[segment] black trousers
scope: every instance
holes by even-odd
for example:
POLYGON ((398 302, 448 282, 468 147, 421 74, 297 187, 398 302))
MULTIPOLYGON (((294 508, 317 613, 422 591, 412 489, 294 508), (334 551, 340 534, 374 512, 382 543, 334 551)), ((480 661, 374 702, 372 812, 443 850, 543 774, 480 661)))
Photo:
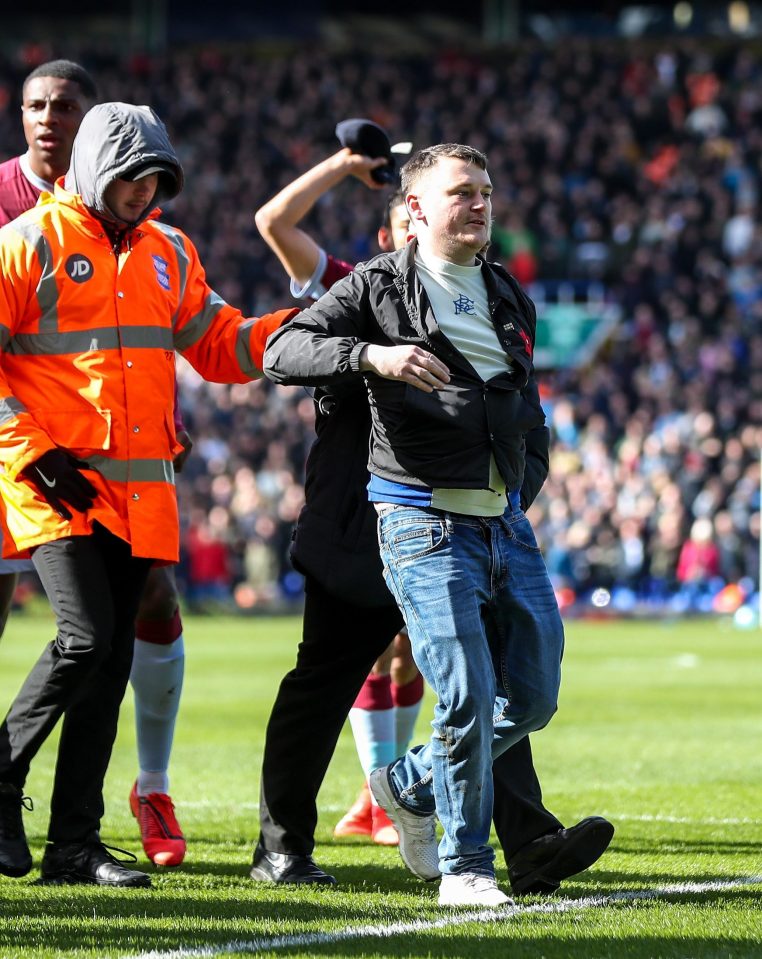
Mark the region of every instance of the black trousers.
MULTIPOLYGON (((294 668, 282 679, 267 727, 260 792, 260 824, 262 844, 272 852, 310 856, 314 848, 314 834, 317 823, 317 796, 346 717, 372 666, 404 623, 396 606, 373 608, 355 606, 327 592, 315 579, 306 577, 303 634, 294 668)), ((507 859, 532 839, 561 828, 562 823, 543 806, 540 786, 533 764, 529 741, 526 737, 503 754, 493 765, 495 785, 494 819, 498 837, 507 859)))
POLYGON ((65 538, 36 547, 32 557, 56 618, 57 636, 43 651, 12 704, 0 730, 0 780, 23 787, 32 760, 62 715, 63 719, 53 789, 48 840, 56 842, 80 842, 97 838, 104 809, 102 787, 116 733, 119 709, 131 669, 134 643, 134 621, 151 560, 132 557, 129 545, 97 524, 91 535, 65 538))

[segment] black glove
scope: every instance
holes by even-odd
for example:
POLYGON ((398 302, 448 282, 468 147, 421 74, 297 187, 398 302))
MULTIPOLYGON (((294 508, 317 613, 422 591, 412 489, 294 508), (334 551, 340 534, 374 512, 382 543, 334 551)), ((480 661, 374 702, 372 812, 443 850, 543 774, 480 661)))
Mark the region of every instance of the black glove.
POLYGON ((68 520, 72 519, 72 513, 63 503, 67 503, 79 512, 84 512, 89 509, 97 493, 96 489, 79 470, 89 468, 87 463, 77 459, 69 452, 59 447, 46 452, 22 471, 24 478, 33 484, 40 493, 59 515, 68 520))

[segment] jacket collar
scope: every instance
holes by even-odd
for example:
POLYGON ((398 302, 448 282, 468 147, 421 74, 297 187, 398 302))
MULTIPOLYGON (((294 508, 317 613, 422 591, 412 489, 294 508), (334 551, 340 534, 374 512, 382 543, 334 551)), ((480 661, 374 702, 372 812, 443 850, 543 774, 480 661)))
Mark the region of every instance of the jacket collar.
MULTIPOLYGON (((501 274, 502 270, 490 264, 481 256, 477 256, 477 261, 481 266, 491 307, 497 299, 506 300, 516 311, 520 308, 516 295, 511 287, 501 274)), ((415 257, 418 246, 417 240, 413 237, 402 249, 378 258, 378 260, 386 260, 392 272, 402 275, 409 284, 411 277, 411 273, 415 268, 415 257)))
MULTIPOLYGON (((499 341, 526 378, 531 373, 534 335, 517 295, 500 264, 488 264, 483 258, 479 257, 488 297, 489 308, 499 341)), ((424 289, 415 272, 415 257, 418 240, 412 239, 402 249, 391 254, 382 255, 371 262, 372 268, 389 272, 402 298, 410 320, 417 333, 425 340, 435 343, 443 336, 437 325, 424 289)), ((460 354, 455 354, 448 362, 458 361, 473 369, 460 354)))
MULTIPOLYGON (((64 186, 64 177, 56 181, 53 194, 45 194, 39 204, 57 204, 66 209, 68 216, 78 230, 98 240, 105 232, 104 225, 85 205, 80 195, 69 191, 64 186)), ((145 220, 152 220, 159 216, 161 211, 158 207, 153 209, 145 220)), ((127 233, 134 232, 128 229, 127 233)))
MULTIPOLYGON (((502 269, 488 263, 483 257, 479 256, 477 260, 481 265, 489 302, 490 312, 494 314, 494 310, 499 300, 507 302, 513 311, 521 312, 521 308, 515 293, 511 286, 501 274, 502 269)), ((388 261, 391 271, 403 281, 404 287, 395 280, 396 285, 404 292, 406 303, 410 304, 412 290, 416 287, 415 278, 415 257, 418 245, 414 237, 400 250, 388 255, 388 261)))

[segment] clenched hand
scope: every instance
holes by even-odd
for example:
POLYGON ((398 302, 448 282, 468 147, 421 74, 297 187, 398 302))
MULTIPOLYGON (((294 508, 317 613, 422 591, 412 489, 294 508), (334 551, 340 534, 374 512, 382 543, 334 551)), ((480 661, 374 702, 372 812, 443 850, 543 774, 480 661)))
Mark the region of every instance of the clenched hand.
POLYGON ((404 381, 424 392, 429 393, 444 387, 450 380, 448 368, 431 353, 417 346, 403 345, 388 347, 370 344, 363 350, 360 359, 360 370, 365 371, 372 371, 385 378, 404 381))

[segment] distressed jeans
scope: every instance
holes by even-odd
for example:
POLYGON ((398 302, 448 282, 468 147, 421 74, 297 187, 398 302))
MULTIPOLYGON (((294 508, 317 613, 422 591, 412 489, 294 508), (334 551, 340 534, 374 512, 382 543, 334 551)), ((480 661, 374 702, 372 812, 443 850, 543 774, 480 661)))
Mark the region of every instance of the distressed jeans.
POLYGON ((418 507, 395 506, 379 516, 379 536, 385 579, 405 618, 416 663, 437 697, 430 742, 412 749, 390 767, 391 786, 402 806, 420 814, 436 813, 445 832, 438 847, 442 873, 494 873, 494 852, 488 844, 493 802, 491 761, 524 736, 546 725, 556 710, 564 636, 556 599, 531 525, 521 510, 510 506, 502 516, 483 518, 418 507))

